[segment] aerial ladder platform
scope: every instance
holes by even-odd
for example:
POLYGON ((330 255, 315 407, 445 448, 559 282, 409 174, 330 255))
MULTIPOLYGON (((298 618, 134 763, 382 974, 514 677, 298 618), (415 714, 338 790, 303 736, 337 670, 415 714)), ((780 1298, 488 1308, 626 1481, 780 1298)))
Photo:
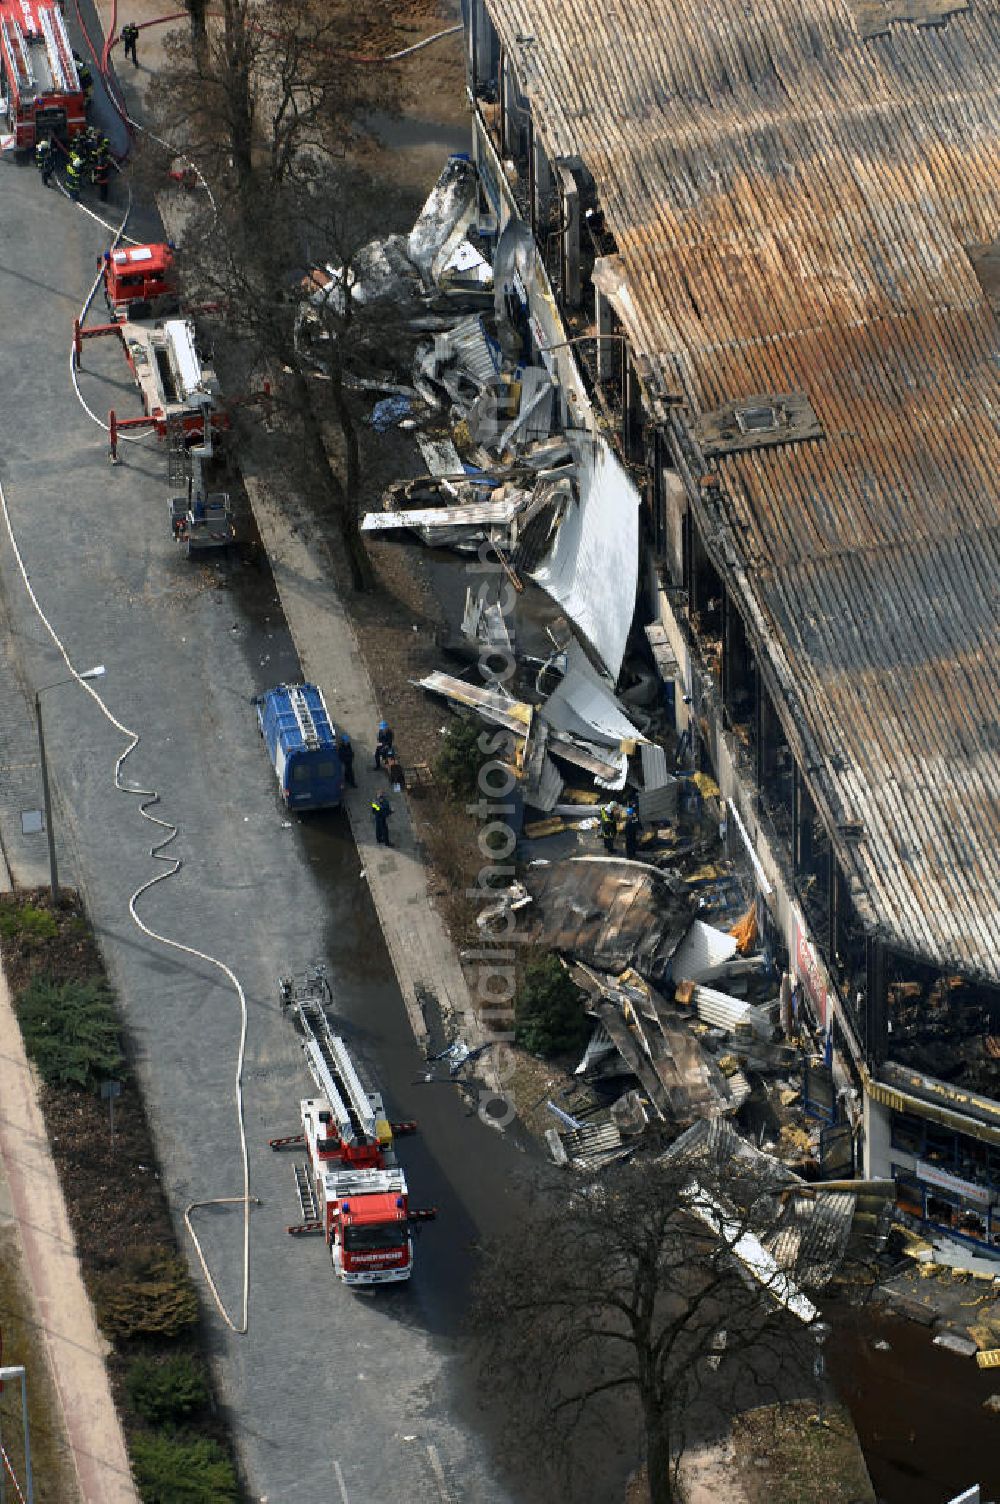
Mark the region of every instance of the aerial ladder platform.
POLYGON ((415 1122, 389 1123, 381 1095, 364 1084, 344 1040, 332 1031, 325 1008, 333 1001, 324 967, 316 967, 298 976, 286 976, 279 980, 279 1000, 302 1034, 304 1056, 319 1096, 300 1101, 302 1132, 269 1140, 271 1149, 304 1148, 307 1159, 293 1165, 296 1194, 302 1221, 287 1228, 290 1235, 323 1234, 329 1246, 335 1270, 346 1283, 366 1284, 407 1279, 412 1269, 412 1230, 416 1224, 435 1219, 435 1209, 415 1209, 409 1205, 407 1181, 395 1155, 394 1135, 415 1131, 415 1122))

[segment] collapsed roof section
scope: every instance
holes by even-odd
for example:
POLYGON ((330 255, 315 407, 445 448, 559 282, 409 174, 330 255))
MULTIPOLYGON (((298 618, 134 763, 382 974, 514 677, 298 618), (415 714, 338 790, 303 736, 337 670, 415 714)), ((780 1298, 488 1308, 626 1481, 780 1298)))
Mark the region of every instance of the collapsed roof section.
POLYGON ((561 427, 563 402, 532 311, 546 290, 530 228, 516 219, 505 226, 495 246, 492 268, 468 270, 465 263, 480 253, 467 240, 478 214, 478 179, 471 161, 452 157, 407 240, 397 236, 366 246, 349 272, 331 266, 314 276, 300 329, 303 339, 310 329, 318 349, 323 307, 341 308, 347 276, 354 300, 364 303, 394 297, 415 304, 455 283, 458 262, 465 271, 465 292, 489 291, 492 318, 468 311, 451 324, 439 322, 416 353, 411 387, 391 387, 406 402, 411 394, 431 412, 446 413, 452 426, 464 426, 464 460, 450 440, 445 441, 456 469, 438 476, 426 506, 401 506, 387 495, 384 512, 368 514, 361 526, 368 532, 411 529, 426 541, 461 546, 487 535, 507 549, 517 544, 516 515, 522 531, 544 505, 552 514, 540 551, 527 565, 537 583, 561 606, 593 658, 616 681, 620 673, 634 610, 638 577, 639 495, 602 438, 575 431, 561 434, 564 469, 556 473, 551 463, 532 466, 531 457, 561 427), (489 494, 489 481, 496 478, 519 484, 518 503, 489 494), (438 504, 447 515, 429 519, 425 514, 438 504), (536 474, 514 476, 520 461, 536 474))
POLYGON ((693 904, 689 891, 668 875, 646 864, 622 859, 585 856, 574 858, 556 865, 529 869, 525 882, 534 902, 530 911, 532 941, 561 954, 576 957, 600 971, 617 975, 629 968, 653 983, 664 977, 674 951, 688 928, 693 904))
POLYGON ((697 1121, 663 1153, 663 1160, 691 1170, 690 1206, 724 1240, 753 1276, 768 1287, 774 1270, 794 1277, 796 1289, 787 1290, 779 1280, 771 1291, 806 1322, 813 1318, 792 1301, 805 1288, 816 1292, 827 1286, 847 1259, 868 1260, 881 1249, 888 1229, 895 1189, 893 1181, 806 1182, 775 1158, 760 1151, 723 1118, 697 1121))
MULTIPOLYGON (((515 738, 514 764, 527 802, 545 812, 553 808, 564 785, 552 760, 588 774, 599 788, 610 792, 624 789, 628 773, 629 752, 645 739, 577 647, 558 657, 567 671, 562 681, 544 703, 538 706, 516 699, 500 688, 489 689, 437 670, 416 681, 426 691, 442 696, 452 705, 472 710, 487 722, 505 726, 515 738)), ((482 641, 491 640, 486 634, 493 633, 497 642, 503 643, 504 622, 497 609, 475 611, 467 600, 466 620, 482 641)))
POLYGON ((701 1045, 686 1018, 632 969, 614 978, 578 962, 569 966, 569 975, 587 994, 586 1006, 599 1026, 577 1073, 600 1079, 610 1071, 617 1073, 618 1059, 638 1079, 655 1115, 661 1122, 684 1128, 696 1120, 735 1113, 750 1096, 750 1086, 741 1071, 728 1078, 701 1045))

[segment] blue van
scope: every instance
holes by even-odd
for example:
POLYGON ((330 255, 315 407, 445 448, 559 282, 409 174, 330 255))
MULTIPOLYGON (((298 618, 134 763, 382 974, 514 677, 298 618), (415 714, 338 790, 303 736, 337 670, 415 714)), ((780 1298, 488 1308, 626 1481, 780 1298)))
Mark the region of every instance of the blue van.
POLYGON ((260 730, 276 772, 284 801, 290 809, 305 810, 334 807, 342 803, 343 773, 337 747, 337 732, 330 719, 321 691, 313 683, 296 685, 279 685, 255 699, 260 730))

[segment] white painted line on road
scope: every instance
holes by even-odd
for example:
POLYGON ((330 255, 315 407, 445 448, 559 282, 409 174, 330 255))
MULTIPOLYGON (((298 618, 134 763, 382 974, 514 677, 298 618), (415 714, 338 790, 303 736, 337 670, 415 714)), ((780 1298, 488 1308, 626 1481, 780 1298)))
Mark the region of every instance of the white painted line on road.
POLYGON ((339 1461, 335 1461, 333 1466, 340 1493, 342 1504, 350 1504, 341 1467, 339 1461))
POLYGON ((452 1496, 448 1488, 442 1464, 436 1448, 433 1444, 427 1444, 428 1455, 438 1488, 442 1504, 452 1504, 452 1496))

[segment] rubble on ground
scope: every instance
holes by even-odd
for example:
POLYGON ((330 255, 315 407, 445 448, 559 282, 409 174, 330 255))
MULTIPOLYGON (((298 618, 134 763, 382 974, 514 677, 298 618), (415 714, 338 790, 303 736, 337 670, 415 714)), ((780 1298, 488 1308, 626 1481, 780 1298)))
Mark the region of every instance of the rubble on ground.
POLYGON ((609 439, 585 429, 529 311, 529 294, 545 299, 529 230, 514 220, 496 235, 471 161, 452 157, 408 236, 391 236, 365 247, 351 265, 317 268, 305 291, 299 323, 300 345, 320 368, 348 287, 358 303, 389 305, 413 337, 397 370, 348 378, 372 394, 371 425, 381 433, 402 425, 413 433, 413 469, 385 486, 381 509, 363 516, 362 532, 479 559, 478 579, 462 591, 461 617, 442 624, 442 665, 415 682, 459 716, 507 739, 497 757, 513 781, 504 816, 516 835, 523 878, 479 915, 484 934, 519 913, 519 928, 564 960, 594 1028, 576 1072, 587 1099, 571 1112, 551 1102, 545 1138, 558 1164, 584 1170, 657 1147, 698 1124, 740 1123, 794 1175, 834 1174, 852 1146, 823 1133, 833 1117, 811 1100, 802 1047, 793 1042, 790 995, 757 928, 753 881, 721 852, 720 831, 729 816, 718 787, 678 739, 663 684, 676 667, 662 627, 636 623, 640 521, 637 489, 609 439), (633 856, 625 853, 624 825, 630 807, 640 822, 633 856), (480 659, 504 662, 509 671, 484 679, 480 659))

